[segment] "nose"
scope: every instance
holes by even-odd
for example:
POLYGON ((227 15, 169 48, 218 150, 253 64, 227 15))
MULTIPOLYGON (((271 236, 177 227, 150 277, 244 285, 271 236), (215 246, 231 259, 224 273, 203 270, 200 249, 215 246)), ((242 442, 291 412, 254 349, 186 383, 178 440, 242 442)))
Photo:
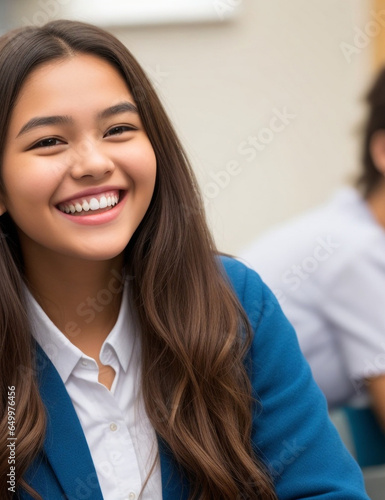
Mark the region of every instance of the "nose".
POLYGON ((73 178, 78 179, 86 177, 91 177, 96 179, 100 179, 114 171, 115 167, 114 163, 111 158, 102 151, 102 147, 96 141, 94 142, 90 140, 83 140, 76 148, 73 152, 73 156, 71 156, 71 174, 73 178))

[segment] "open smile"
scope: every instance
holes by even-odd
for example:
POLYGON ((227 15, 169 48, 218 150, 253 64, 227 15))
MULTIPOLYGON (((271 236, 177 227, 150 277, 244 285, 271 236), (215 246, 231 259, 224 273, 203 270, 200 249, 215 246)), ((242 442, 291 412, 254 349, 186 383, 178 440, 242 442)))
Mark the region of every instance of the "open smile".
POLYGON ((120 195, 120 191, 116 190, 106 192, 97 194, 98 195, 87 196, 67 201, 58 205, 57 207, 61 212, 77 216, 82 216, 93 215, 96 213, 100 213, 111 209, 119 203, 120 195))
POLYGON ((61 214, 70 221, 84 225, 88 225, 93 226, 108 223, 117 218, 123 209, 127 196, 127 191, 115 189, 110 190, 69 200, 59 203, 56 207, 61 214))

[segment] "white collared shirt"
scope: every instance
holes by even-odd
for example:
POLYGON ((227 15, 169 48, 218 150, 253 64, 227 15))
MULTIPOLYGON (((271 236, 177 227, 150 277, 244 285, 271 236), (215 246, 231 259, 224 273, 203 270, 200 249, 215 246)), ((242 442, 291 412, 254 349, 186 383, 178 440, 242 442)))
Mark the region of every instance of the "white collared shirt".
POLYGON ((156 435, 146 414, 140 388, 141 375, 140 350, 140 340, 132 312, 129 307, 128 288, 126 283, 117 322, 102 345, 99 361, 114 368, 115 377, 110 391, 98 381, 99 368, 95 360, 85 354, 68 340, 47 316, 28 290, 26 290, 28 310, 34 336, 54 365, 63 381, 76 411, 85 435, 95 467, 104 499, 109 500, 137 500, 155 459, 156 465, 142 494, 140 500, 157 500, 162 498, 161 476, 156 435))

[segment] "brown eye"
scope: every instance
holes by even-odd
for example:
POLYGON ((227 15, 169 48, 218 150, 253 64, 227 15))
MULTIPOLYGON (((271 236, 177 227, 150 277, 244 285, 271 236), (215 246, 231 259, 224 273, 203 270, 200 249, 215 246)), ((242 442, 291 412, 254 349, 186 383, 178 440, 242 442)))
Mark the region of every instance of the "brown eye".
POLYGON ((31 148, 31 149, 42 148, 47 148, 62 144, 63 144, 63 141, 60 140, 55 138, 46 138, 34 144, 31 148))
POLYGON ((112 136, 120 135, 127 131, 131 131, 136 130, 134 127, 130 126, 114 126, 106 133, 105 137, 112 136))

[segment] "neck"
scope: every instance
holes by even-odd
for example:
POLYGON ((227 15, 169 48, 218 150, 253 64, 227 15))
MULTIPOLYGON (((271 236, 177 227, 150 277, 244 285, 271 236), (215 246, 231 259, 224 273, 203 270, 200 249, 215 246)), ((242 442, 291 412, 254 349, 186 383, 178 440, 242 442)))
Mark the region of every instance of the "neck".
POLYGON ((84 352, 94 357, 95 353, 99 353, 100 347, 117 320, 122 296, 122 273, 123 259, 121 255, 109 261, 90 261, 78 260, 57 255, 41 259, 38 264, 25 261, 25 271, 29 289, 53 323, 68 337, 70 341, 84 352))
POLYGON ((369 208, 373 214, 379 224, 385 229, 385 180, 382 181, 374 190, 368 197, 367 201, 369 208))

